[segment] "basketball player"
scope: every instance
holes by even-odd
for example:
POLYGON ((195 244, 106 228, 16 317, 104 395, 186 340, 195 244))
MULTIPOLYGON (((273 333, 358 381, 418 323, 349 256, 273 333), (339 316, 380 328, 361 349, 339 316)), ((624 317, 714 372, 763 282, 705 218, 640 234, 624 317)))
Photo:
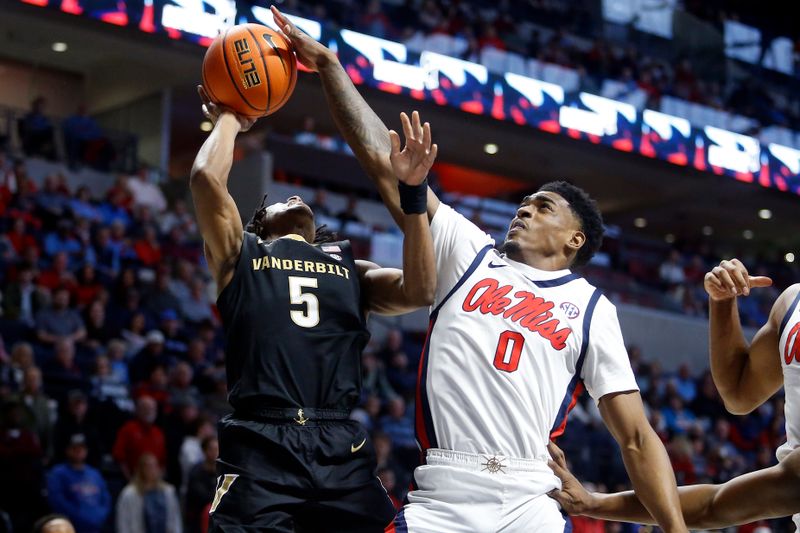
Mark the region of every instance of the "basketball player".
POLYGON ((399 314, 431 303, 435 280, 433 251, 425 207, 427 186, 424 180, 436 154, 436 146, 420 137, 408 137, 403 151, 398 143, 391 156, 393 171, 398 173, 405 231, 403 271, 354 260, 349 241, 329 242, 315 225, 313 211, 296 195, 281 203, 260 206, 245 229, 227 186, 236 135, 248 129, 254 122, 213 104, 200 86, 204 114, 215 126, 195 159, 191 177, 191 188, 208 264, 219 288, 218 302, 226 337, 226 368, 230 401, 235 412, 220 422, 219 480, 211 509, 211 532, 381 532, 394 516, 394 507, 375 474, 376 458, 365 428, 349 418, 349 411, 359 399, 361 380, 360 357, 370 335, 366 327, 367 313, 399 314))
MULTIPOLYGON (((420 364, 416 408, 416 438, 427 459, 414 473, 415 487, 389 531, 432 532, 563 532, 566 522, 547 493, 561 485, 547 464, 549 437, 564 431, 567 413, 585 384, 622 449, 627 468, 639 495, 666 532, 686 532, 679 509, 675 479, 663 446, 647 421, 626 352, 613 305, 590 284, 568 269, 586 264, 598 248, 602 237, 602 220, 595 204, 582 190, 564 182, 554 182, 523 199, 509 229, 502 254, 494 250, 493 239, 441 201, 429 189, 427 208, 435 248, 438 282, 426 343, 420 364)), ((335 121, 401 228, 405 227, 389 156, 398 141, 361 97, 333 53, 297 29, 273 7, 276 22, 293 43, 299 58, 307 67, 318 72, 335 121)), ((430 129, 415 112, 411 118, 401 115, 405 136, 430 138, 430 129)))
MULTIPOLYGON (((764 277, 751 277, 741 262, 734 260, 724 261, 705 276, 705 286, 710 298, 710 355, 712 375, 727 408, 732 414, 745 414, 754 410, 784 386, 786 430, 788 441, 777 450, 778 465, 740 476, 720 485, 693 485, 679 488, 680 502, 687 526, 700 529, 716 529, 794 514, 795 525, 800 526, 800 486, 800 344, 797 336, 800 329, 800 284, 793 285, 784 291, 774 304, 767 322, 748 344, 743 335, 736 303, 736 296, 748 296, 751 288, 769 286, 772 281, 764 277)), ((653 523, 652 517, 633 493, 601 494, 587 492, 568 470, 562 453, 553 446, 554 461, 551 465, 562 481, 562 489, 552 495, 567 512, 603 519, 640 523, 653 523)))

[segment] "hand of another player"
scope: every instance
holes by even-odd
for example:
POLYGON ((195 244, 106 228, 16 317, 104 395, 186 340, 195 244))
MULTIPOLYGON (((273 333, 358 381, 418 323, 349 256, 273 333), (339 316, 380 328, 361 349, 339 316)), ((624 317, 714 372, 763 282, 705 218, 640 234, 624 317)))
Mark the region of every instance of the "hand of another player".
POLYGON ((298 28, 273 5, 271 8, 275 23, 294 48, 295 53, 299 61, 307 68, 312 71, 318 71, 323 64, 331 60, 335 56, 332 51, 314 39, 298 28))
POLYGON ((246 132, 254 125, 257 119, 240 115, 228 108, 219 104, 213 102, 202 85, 198 85, 197 88, 202 104, 202 111, 205 117, 215 125, 220 116, 225 113, 229 113, 235 117, 240 125, 240 132, 246 132))
POLYGON ((571 515, 579 515, 591 508, 593 497, 591 493, 585 489, 577 479, 567 468, 565 455, 559 447, 551 441, 548 445, 548 450, 552 458, 548 464, 555 474, 562 482, 562 489, 549 492, 548 496, 556 500, 565 512, 571 515))
POLYGON ((737 259, 724 260, 710 272, 705 275, 704 286, 711 300, 717 301, 731 299, 741 295, 748 296, 751 288, 767 287, 772 285, 772 279, 762 276, 750 276, 745 266, 737 259))
POLYGON ((405 112, 400 115, 406 143, 405 147, 401 151, 401 141, 398 133, 393 130, 389 131, 391 143, 390 161, 395 175, 399 181, 412 186, 421 184, 425 180, 438 152, 438 146, 432 143, 430 124, 426 122, 423 126, 420 121, 419 112, 413 111, 411 120, 405 112))

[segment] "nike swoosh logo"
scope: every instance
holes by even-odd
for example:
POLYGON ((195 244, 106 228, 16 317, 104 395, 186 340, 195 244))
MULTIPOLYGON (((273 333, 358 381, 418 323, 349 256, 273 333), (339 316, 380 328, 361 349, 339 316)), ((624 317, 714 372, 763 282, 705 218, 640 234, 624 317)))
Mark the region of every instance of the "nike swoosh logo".
POLYGON ((489 268, 499 268, 508 266, 509 265, 503 264, 495 264, 491 262, 488 265, 489 268))
POLYGON ((351 444, 351 453, 355 453, 359 451, 364 445, 366 442, 366 438, 364 438, 364 440, 357 446, 351 444))

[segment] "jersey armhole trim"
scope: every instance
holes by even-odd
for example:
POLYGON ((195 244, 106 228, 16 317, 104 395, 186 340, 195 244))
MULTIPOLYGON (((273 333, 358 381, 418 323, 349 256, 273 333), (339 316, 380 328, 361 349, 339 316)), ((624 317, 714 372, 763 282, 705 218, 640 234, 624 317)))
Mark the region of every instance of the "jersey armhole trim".
POLYGON ((220 303, 225 295, 229 292, 232 285, 236 282, 238 278, 237 274, 240 266, 243 253, 248 235, 255 235, 243 230, 242 237, 242 241, 238 255, 232 269, 232 277, 226 286, 220 292, 215 302, 215 306, 219 307, 220 303))
POLYGON ((493 249, 493 244, 487 244, 484 248, 479 251, 475 258, 464 273, 453 287, 431 313, 431 316, 436 315, 441 308, 450 298, 467 280, 477 268, 481 261, 489 250, 493 249))
POLYGON ((787 311, 784 317, 780 326, 779 333, 779 338, 782 337, 784 331, 791 317, 794 313, 800 301, 800 290, 795 297, 792 304, 787 311))

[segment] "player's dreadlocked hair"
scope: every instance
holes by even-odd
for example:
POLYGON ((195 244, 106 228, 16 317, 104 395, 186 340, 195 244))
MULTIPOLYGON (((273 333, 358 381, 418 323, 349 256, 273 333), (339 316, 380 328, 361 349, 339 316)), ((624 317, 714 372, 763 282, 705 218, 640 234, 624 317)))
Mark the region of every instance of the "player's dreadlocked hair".
POLYGON ((602 216, 596 203, 583 189, 565 181, 556 181, 547 183, 540 187, 538 191, 553 192, 563 197, 569 204, 571 209, 581 223, 581 231, 586 235, 586 240, 577 253, 573 265, 575 267, 579 267, 588 263, 601 246, 604 232, 602 216))
MULTIPOLYGON (((264 219, 267 208, 266 200, 269 194, 265 194, 261 202, 254 212, 251 218, 247 223, 244 230, 263 238, 268 234, 266 225, 264 219)), ((327 225, 321 225, 316 227, 314 242, 311 244, 320 244, 338 241, 338 235, 333 231, 327 228, 327 225)))

